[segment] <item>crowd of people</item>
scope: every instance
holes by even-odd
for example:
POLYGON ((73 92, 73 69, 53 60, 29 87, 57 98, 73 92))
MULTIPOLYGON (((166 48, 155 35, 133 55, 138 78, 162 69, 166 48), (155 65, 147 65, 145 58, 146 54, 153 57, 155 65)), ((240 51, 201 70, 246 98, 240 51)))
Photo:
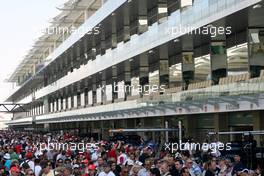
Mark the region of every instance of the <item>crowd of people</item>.
POLYGON ((170 152, 160 148, 156 148, 147 144, 138 146, 134 146, 121 141, 110 142, 105 140, 99 141, 94 141, 93 138, 83 137, 79 137, 70 133, 49 135, 24 132, 6 131, 0 131, 0 176, 212 176, 216 175, 221 176, 238 176, 261 175, 261 168, 246 168, 241 161, 241 157, 238 153, 232 158, 221 156, 216 157, 207 153, 206 159, 196 160, 192 153, 188 150, 180 151, 179 155, 175 155, 170 152), (70 146, 79 142, 93 144, 97 145, 90 145, 89 149, 81 150, 75 148, 74 150, 70 146), (67 148, 47 147, 47 143, 72 144, 67 146, 67 148))

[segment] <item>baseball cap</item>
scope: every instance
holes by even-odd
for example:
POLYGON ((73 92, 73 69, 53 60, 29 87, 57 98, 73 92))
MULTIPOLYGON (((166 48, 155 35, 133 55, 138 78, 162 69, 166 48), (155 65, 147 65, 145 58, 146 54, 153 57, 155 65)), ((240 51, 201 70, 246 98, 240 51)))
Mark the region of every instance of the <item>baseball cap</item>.
POLYGON ((20 172, 19 167, 18 169, 15 165, 14 167, 11 167, 10 172, 14 172, 19 173, 20 172))
POLYGON ((95 170, 96 168, 97 167, 93 164, 91 164, 88 166, 88 170, 95 170))

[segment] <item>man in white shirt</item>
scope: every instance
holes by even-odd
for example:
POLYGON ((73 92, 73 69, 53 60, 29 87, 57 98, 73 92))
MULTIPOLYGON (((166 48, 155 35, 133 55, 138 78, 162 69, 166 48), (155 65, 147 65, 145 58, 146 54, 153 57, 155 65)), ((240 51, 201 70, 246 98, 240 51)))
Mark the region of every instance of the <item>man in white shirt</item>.
POLYGON ((34 171, 35 175, 36 176, 40 176, 41 171, 42 169, 40 165, 40 161, 37 157, 35 160, 35 167, 33 171, 34 171))
POLYGON ((105 164, 103 168, 103 171, 100 172, 98 176, 114 176, 116 175, 112 172, 109 164, 105 164))

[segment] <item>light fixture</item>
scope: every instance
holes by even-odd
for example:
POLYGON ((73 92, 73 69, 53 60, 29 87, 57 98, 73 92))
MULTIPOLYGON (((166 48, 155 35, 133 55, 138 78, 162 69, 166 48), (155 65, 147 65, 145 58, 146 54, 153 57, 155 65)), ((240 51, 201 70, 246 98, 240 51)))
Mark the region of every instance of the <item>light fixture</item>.
POLYGON ((178 38, 176 39, 174 39, 173 42, 175 43, 180 41, 178 38))
POLYGON ((251 36, 253 43, 260 43, 260 41, 258 33, 251 33, 251 36))
POLYGON ((149 53, 150 54, 154 52, 153 50, 149 50, 148 54, 149 53))
POLYGON ((262 5, 261 4, 257 4, 253 6, 253 9, 257 9, 262 8, 262 5))
POLYGON ((132 62, 133 60, 134 59, 129 59, 129 62, 132 62))
POLYGON ((88 58, 88 54, 86 53, 84 55, 86 60, 88 58))

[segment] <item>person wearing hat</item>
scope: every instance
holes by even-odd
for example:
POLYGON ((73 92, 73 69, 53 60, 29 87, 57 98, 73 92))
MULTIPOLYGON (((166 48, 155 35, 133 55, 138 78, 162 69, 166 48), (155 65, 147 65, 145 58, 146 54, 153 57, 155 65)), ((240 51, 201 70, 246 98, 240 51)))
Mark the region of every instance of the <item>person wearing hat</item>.
POLYGON ((4 166, 6 170, 10 170, 11 162, 11 157, 9 153, 5 153, 4 157, 3 157, 5 162, 3 163, 5 163, 4 166))
POLYGON ((26 156, 25 156, 27 160, 24 162, 28 163, 28 164, 32 170, 35 170, 35 165, 34 160, 33 162, 34 157, 33 153, 30 151, 29 150, 26 154, 26 156))
POLYGON ((73 167, 73 176, 80 176, 81 175, 80 166, 78 164, 74 164, 73 167))
POLYGON ((90 164, 87 169, 88 169, 86 176, 96 176, 97 175, 96 166, 94 164, 90 164))
POLYGON ((56 163, 56 167, 60 167, 64 166, 64 164, 63 159, 59 158, 56 163))
POLYGON ((19 176, 20 175, 20 171, 18 167, 14 166, 15 167, 11 167, 10 172, 10 176, 19 176))

